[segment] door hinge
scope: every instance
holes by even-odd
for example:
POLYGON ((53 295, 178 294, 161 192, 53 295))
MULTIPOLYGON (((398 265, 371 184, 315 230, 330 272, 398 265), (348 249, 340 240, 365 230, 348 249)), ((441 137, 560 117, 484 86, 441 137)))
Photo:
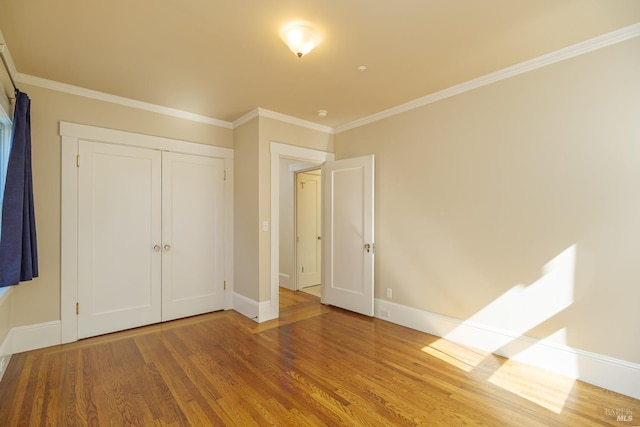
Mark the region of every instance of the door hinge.
POLYGON ((223 290, 226 290, 226 279, 223 283, 223 290))
POLYGON ((223 173, 224 177, 225 182, 227 179, 227 173, 225 169, 224 171, 224 175, 223 173))
POLYGON ((76 159, 76 163, 77 167, 80 167, 80 155, 77 155, 76 159))
POLYGON ((304 273, 304 266, 301 267, 301 272, 304 273))
POLYGON ((77 302, 76 305, 76 315, 79 315, 79 302, 77 302))

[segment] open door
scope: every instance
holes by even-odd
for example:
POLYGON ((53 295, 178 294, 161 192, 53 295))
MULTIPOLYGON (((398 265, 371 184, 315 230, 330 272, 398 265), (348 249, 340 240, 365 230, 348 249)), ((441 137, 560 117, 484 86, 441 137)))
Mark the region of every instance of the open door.
POLYGON ((324 248, 324 271, 322 295, 322 302, 328 304, 369 316, 374 315, 374 155, 360 157, 325 163, 322 168, 324 201, 324 226, 323 230, 324 248))

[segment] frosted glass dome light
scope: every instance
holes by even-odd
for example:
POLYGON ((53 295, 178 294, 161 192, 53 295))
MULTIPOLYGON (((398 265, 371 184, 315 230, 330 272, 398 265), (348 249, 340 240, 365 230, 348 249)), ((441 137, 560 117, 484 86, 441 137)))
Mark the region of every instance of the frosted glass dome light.
POLYGON ((321 39, 318 33, 307 25, 293 24, 284 27, 281 31, 280 36, 284 42, 294 54, 300 58, 307 54, 317 46, 321 39))

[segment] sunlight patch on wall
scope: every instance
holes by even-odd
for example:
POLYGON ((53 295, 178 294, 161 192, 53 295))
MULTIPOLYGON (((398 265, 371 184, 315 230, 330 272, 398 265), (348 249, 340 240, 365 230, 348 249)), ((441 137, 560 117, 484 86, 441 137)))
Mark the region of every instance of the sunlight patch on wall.
POLYGON ((490 341, 476 342, 472 344, 486 351, 494 352, 506 345, 516 337, 522 336, 531 329, 570 306, 574 299, 576 245, 572 245, 550 261, 544 266, 542 277, 535 282, 529 285, 518 284, 497 298, 443 338, 450 340, 469 343, 469 331, 464 326, 488 329, 492 329, 500 333, 502 338, 495 338, 490 341))

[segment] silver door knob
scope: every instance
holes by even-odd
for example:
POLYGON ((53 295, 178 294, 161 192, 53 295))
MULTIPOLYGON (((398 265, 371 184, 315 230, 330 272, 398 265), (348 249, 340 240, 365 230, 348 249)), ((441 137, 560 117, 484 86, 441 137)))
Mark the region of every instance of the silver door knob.
POLYGON ((153 249, 155 252, 159 252, 161 248, 160 245, 155 245, 154 244, 153 249))
POLYGON ((165 244, 163 248, 165 252, 166 251, 170 251, 171 247, 170 245, 166 244, 165 244))

